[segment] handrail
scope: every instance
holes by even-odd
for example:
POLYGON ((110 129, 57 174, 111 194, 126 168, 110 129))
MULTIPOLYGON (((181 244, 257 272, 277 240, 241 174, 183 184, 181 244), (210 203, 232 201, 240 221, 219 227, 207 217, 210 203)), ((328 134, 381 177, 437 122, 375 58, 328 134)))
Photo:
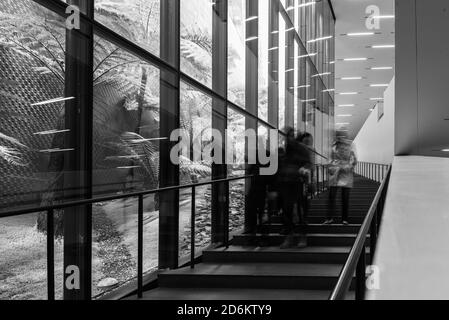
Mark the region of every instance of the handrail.
POLYGON ((92 204, 102 202, 132 198, 170 191, 175 191, 177 190, 194 188, 209 185, 240 180, 246 180, 254 177, 252 174, 247 176, 243 176, 209 181, 185 185, 181 185, 137 192, 122 194, 124 195, 113 195, 104 197, 92 198, 52 205, 22 209, 3 212, 0 213, 0 218, 23 215, 33 213, 44 211, 65 209, 66 208, 92 204))
POLYGON ((368 234, 371 228, 371 249, 370 254, 373 258, 375 249, 375 240, 377 240, 378 226, 377 219, 380 209, 379 205, 384 205, 379 202, 385 198, 387 187, 391 173, 392 167, 389 166, 387 175, 383 180, 381 185, 365 218, 360 231, 357 236, 348 258, 342 270, 337 283, 329 299, 330 300, 343 300, 352 282, 354 273, 357 268, 357 276, 356 299, 360 300, 364 298, 365 272, 365 259, 366 253, 365 245, 368 234))

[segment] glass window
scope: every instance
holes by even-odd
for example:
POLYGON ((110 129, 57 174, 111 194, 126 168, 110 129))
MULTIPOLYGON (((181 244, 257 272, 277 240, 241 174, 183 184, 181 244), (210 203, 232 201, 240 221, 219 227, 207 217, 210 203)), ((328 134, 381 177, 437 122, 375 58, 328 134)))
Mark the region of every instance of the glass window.
MULTIPOLYGON (((228 107, 228 140, 227 151, 232 150, 233 154, 232 159, 233 164, 229 164, 228 169, 228 175, 231 177, 245 176, 245 157, 246 153, 245 126, 245 117, 240 113, 228 107)), ((231 232, 240 230, 244 226, 245 206, 246 183, 245 180, 237 180, 229 183, 229 223, 231 232)))
POLYGON ((270 33, 269 28, 269 18, 270 12, 269 7, 269 0, 259 0, 259 29, 258 27, 259 35, 259 55, 258 59, 259 63, 258 67, 259 81, 259 118, 268 121, 268 103, 269 61, 269 37, 270 33))
POLYGON ((244 108, 245 106, 245 99, 246 63, 246 0, 228 0, 228 100, 244 108))
POLYGON ((279 72, 278 70, 279 76, 279 118, 278 127, 282 130, 285 128, 286 124, 285 112, 286 108, 286 78, 285 74, 287 70, 286 67, 286 54, 287 50, 286 33, 286 25, 282 15, 279 12, 279 72))
POLYGON ((107 27, 111 29, 127 39, 139 45, 159 57, 160 39, 160 0, 116 0, 112 1, 108 0, 95 0, 95 19, 107 27))
POLYGON ((181 55, 181 70, 201 83, 211 87, 212 83, 212 9, 213 0, 181 0, 181 41, 180 45, 181 55))
MULTIPOLYGON (((130 193, 134 191, 158 189, 159 183, 159 111, 159 83, 160 73, 158 69, 99 37, 95 37, 94 50, 94 84, 93 160, 93 190, 95 194, 114 193, 130 193)), ((112 277, 122 285, 137 276, 137 220, 138 204, 136 198, 131 198, 93 205, 93 265, 92 294, 96 296, 105 292, 101 286, 101 280, 112 277)), ((151 272, 157 270, 158 262, 159 213, 158 208, 157 195, 149 195, 144 197, 144 240, 148 245, 144 246, 144 272, 151 272)))

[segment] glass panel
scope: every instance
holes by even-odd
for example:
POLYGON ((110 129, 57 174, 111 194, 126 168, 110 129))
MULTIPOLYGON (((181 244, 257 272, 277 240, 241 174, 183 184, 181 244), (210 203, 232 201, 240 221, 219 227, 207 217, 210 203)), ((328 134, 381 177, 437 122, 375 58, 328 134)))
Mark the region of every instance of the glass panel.
MULTIPOLYGON (((47 192, 58 175, 55 171, 51 149, 55 141, 64 136, 64 120, 61 124, 61 114, 64 109, 65 37, 64 20, 32 1, 18 0, 5 0, 0 2, 0 80, 1 84, 0 93, 0 211, 12 210, 20 206, 38 206, 48 204, 54 199, 52 193, 47 192)), ((47 298, 47 287, 46 214, 38 213, 0 219, 0 300, 31 300, 47 298)), ((63 243, 58 240, 55 244, 55 266, 62 265, 62 257, 63 243)), ((62 274, 57 274, 56 283, 62 283, 62 274)), ((62 228, 57 227, 55 232, 62 233, 62 228)))
POLYGON ((281 14, 279 12, 279 74, 279 121, 278 126, 282 131, 286 125, 285 112, 286 100, 285 102, 286 88, 286 84, 285 80, 286 80, 285 74, 286 70, 286 51, 287 47, 286 36, 286 25, 284 20, 281 14))
MULTIPOLYGON (((197 256, 201 254, 203 250, 211 245, 211 186, 196 187, 195 194, 195 255, 197 256)), ((179 231, 179 257, 182 259, 190 259, 191 245, 191 218, 192 196, 192 188, 181 189, 179 193, 180 199, 179 203, 180 207, 179 218, 180 216, 179 231)))
POLYGON ((134 56, 99 37, 95 37, 94 66, 94 117, 93 140, 93 175, 94 193, 117 193, 130 192, 138 190, 150 190, 158 188, 159 136, 159 70, 151 65, 142 61, 134 56))
MULTIPOLYGON (((0 267, 0 300, 39 300, 46 299, 47 295, 46 252, 46 235, 38 231, 36 227, 37 214, 26 215, 8 218, 4 218, 0 220, 0 254, 1 258, 0 267)), ((54 250, 58 253, 62 251, 62 245, 57 245, 54 250)), ((57 259, 62 255, 56 254, 57 259)))
MULTIPOLYGON (((94 52, 94 116, 93 139, 93 190, 95 194, 120 194, 143 190, 152 190, 158 188, 159 154, 159 79, 160 73, 158 69, 99 37, 95 37, 94 52)), ((137 224, 138 202, 136 198, 132 198, 93 205, 93 276, 92 280, 94 296, 104 293, 135 278, 137 274, 137 224), (112 279, 118 282, 115 287, 104 286, 104 279, 112 279)), ((148 195, 144 200, 144 272, 153 271, 158 267, 158 221, 159 217, 157 196, 148 195)))
POLYGON ((213 0, 181 0, 181 41, 180 45, 181 53, 181 70, 200 82, 210 87, 212 84, 212 8, 213 0))
MULTIPOLYGON (((233 150, 233 165, 228 165, 228 173, 229 177, 245 176, 245 117, 241 114, 229 108, 228 111, 228 143, 227 150, 233 150)), ((229 183, 229 218, 230 232, 237 231, 241 229, 244 224, 245 206, 245 200, 246 184, 245 180, 238 180, 229 183)))
POLYGON ((269 26, 269 0, 259 0, 259 29, 258 27, 259 35, 259 58, 258 56, 259 67, 258 71, 259 75, 259 106, 258 104, 259 117, 263 120, 268 121, 268 85, 269 79, 268 75, 269 73, 268 69, 269 65, 269 33, 270 35, 269 26))
POLYGON ((211 180, 212 176, 210 159, 207 159, 207 151, 212 142, 212 99, 196 89, 182 82, 181 87, 180 95, 181 129, 185 131, 189 140, 189 147, 188 154, 185 154, 180 160, 180 178, 181 184, 189 184, 211 180))
POLYGON ((246 4, 245 6, 246 0, 228 0, 228 100, 244 108, 245 106, 245 79, 246 71, 245 67, 246 47, 246 4))
POLYGON ((3 15, 0 21, 0 76, 2 83, 0 94, 0 209, 10 209, 19 205, 40 205, 46 196, 41 196, 50 186, 57 176, 53 157, 56 153, 63 154, 53 148, 56 141, 64 137, 65 128, 62 114, 64 110, 64 79, 65 73, 64 62, 65 30, 63 26, 63 20, 31 1, 16 1, 9 0, 0 2, 0 10, 3 15))
POLYGON ((159 57, 160 39, 160 0, 95 0, 95 19, 125 38, 139 45, 159 57))

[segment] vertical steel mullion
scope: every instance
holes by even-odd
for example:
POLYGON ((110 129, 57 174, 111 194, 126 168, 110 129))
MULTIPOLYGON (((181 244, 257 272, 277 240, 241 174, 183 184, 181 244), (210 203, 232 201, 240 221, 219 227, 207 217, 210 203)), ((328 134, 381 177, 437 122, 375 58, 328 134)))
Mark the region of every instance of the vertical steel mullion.
MULTIPOLYGON (((257 117, 258 115, 258 42, 258 19, 250 19, 253 17, 258 17, 258 0, 245 0, 246 10, 246 39, 253 39, 246 42, 245 53, 246 51, 245 62, 245 108, 248 112, 257 117)), ((255 205, 250 198, 251 188, 255 179, 253 178, 250 183, 245 183, 245 230, 251 230, 255 228, 257 223, 257 219, 254 219, 253 210, 255 205)), ((249 117, 245 117, 245 129, 257 132, 257 120, 249 117)), ((245 151, 248 159, 249 153, 256 149, 257 151, 257 145, 250 145, 248 139, 245 140, 245 151)), ((249 166, 246 166, 246 174, 250 176, 249 166)))
MULTIPOLYGON (((160 57, 175 68, 177 72, 172 72, 165 69, 160 69, 160 137, 169 137, 173 131, 180 127, 180 0, 165 0, 161 1, 160 12, 160 57)), ((174 269, 178 267, 179 241, 179 190, 162 192, 159 195, 159 269, 165 269, 169 268, 174 269)), ((179 165, 173 164, 169 156, 172 149, 177 143, 167 140, 162 140, 160 144, 160 159, 159 163, 160 169, 159 179, 161 188, 179 185, 179 165)))
MULTIPOLYGON (((227 80, 228 48, 227 42, 228 34, 228 0, 216 0, 212 7, 212 89, 227 100, 213 98, 212 107, 212 128, 220 132, 222 137, 226 137, 227 121, 227 102, 228 84, 227 80)), ((212 191, 212 204, 211 208, 212 212, 211 225, 212 243, 222 243, 226 234, 225 229, 225 221, 229 205, 229 188, 226 188, 226 183, 220 183, 211 185, 212 191)), ((212 163, 212 180, 218 180, 227 178, 227 166, 224 161, 221 163, 212 163)), ((214 151, 220 150, 222 159, 226 159, 226 138, 219 141, 213 140, 213 144, 220 144, 215 146, 214 151)))
POLYGON ((52 301, 55 300, 55 285, 54 262, 54 210, 48 210, 47 215, 47 292, 48 300, 52 301))
MULTIPOLYGON (((294 87, 294 72, 285 72, 285 93, 284 91, 285 99, 285 118, 286 126, 289 127, 294 128, 294 87)), ((295 64, 293 59, 295 59, 294 54, 295 32, 289 31, 285 33, 285 38, 287 47, 285 51, 286 70, 294 69, 295 64)), ((294 14, 290 16, 290 20, 293 24, 291 26, 287 20, 286 24, 286 29, 294 27, 294 14)), ((294 6, 294 0, 286 0, 286 7, 294 6)))
POLYGON ((143 294, 143 223, 144 225, 143 220, 144 219, 143 214, 143 197, 141 194, 138 198, 138 253, 137 272, 138 294, 138 298, 142 298, 143 294))
POLYGON ((194 187, 192 188, 191 201, 191 251, 190 249, 191 253, 190 265, 191 269, 195 269, 195 246, 196 226, 195 227, 196 219, 196 188, 194 187))
POLYGON ((268 122, 275 127, 278 128, 279 124, 279 72, 278 74, 279 65, 279 0, 269 0, 269 33, 270 31, 269 38, 269 78, 268 101, 268 122))
MULTIPOLYGON (((76 98, 65 102, 65 111, 64 116, 65 128, 71 130, 64 135, 64 148, 76 150, 63 155, 63 198, 86 199, 92 198, 92 174, 93 116, 93 46, 94 38, 92 24, 82 22, 79 29, 66 30, 65 81, 65 96, 76 98)), ((80 290, 72 290, 63 285, 63 299, 68 300, 91 300, 92 258, 92 204, 64 209, 63 215, 64 243, 63 282, 70 275, 65 272, 68 267, 75 266, 79 269, 80 279, 80 290)), ((94 19, 94 2, 85 0, 69 0, 68 5, 75 5, 90 19, 94 19)))

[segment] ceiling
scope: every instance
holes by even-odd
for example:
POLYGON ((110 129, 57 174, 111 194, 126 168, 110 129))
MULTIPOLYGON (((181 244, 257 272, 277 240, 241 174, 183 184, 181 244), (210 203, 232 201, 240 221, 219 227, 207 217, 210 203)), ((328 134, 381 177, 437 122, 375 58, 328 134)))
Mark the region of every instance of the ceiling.
POLYGON ((362 127, 377 101, 372 99, 382 98, 386 87, 371 87, 371 85, 378 85, 389 84, 394 75, 395 57, 395 48, 373 48, 369 46, 395 45, 395 39, 394 31, 395 27, 394 18, 386 17, 377 20, 379 29, 370 30, 366 25, 366 19, 370 15, 366 13, 367 7, 374 5, 379 8, 381 16, 394 15, 394 0, 331 0, 336 16, 336 83, 335 92, 336 120, 337 128, 347 130, 349 138, 354 139, 362 127), (348 58, 369 58, 364 61, 343 61, 348 58), (348 33, 369 33, 374 31, 375 35, 355 35, 349 36, 348 33), (389 70, 371 70, 372 67, 393 67, 389 70), (355 79, 342 80, 342 78, 353 78, 355 79), (354 92, 358 94, 345 94, 354 92), (342 105, 354 105, 342 107, 342 105))

